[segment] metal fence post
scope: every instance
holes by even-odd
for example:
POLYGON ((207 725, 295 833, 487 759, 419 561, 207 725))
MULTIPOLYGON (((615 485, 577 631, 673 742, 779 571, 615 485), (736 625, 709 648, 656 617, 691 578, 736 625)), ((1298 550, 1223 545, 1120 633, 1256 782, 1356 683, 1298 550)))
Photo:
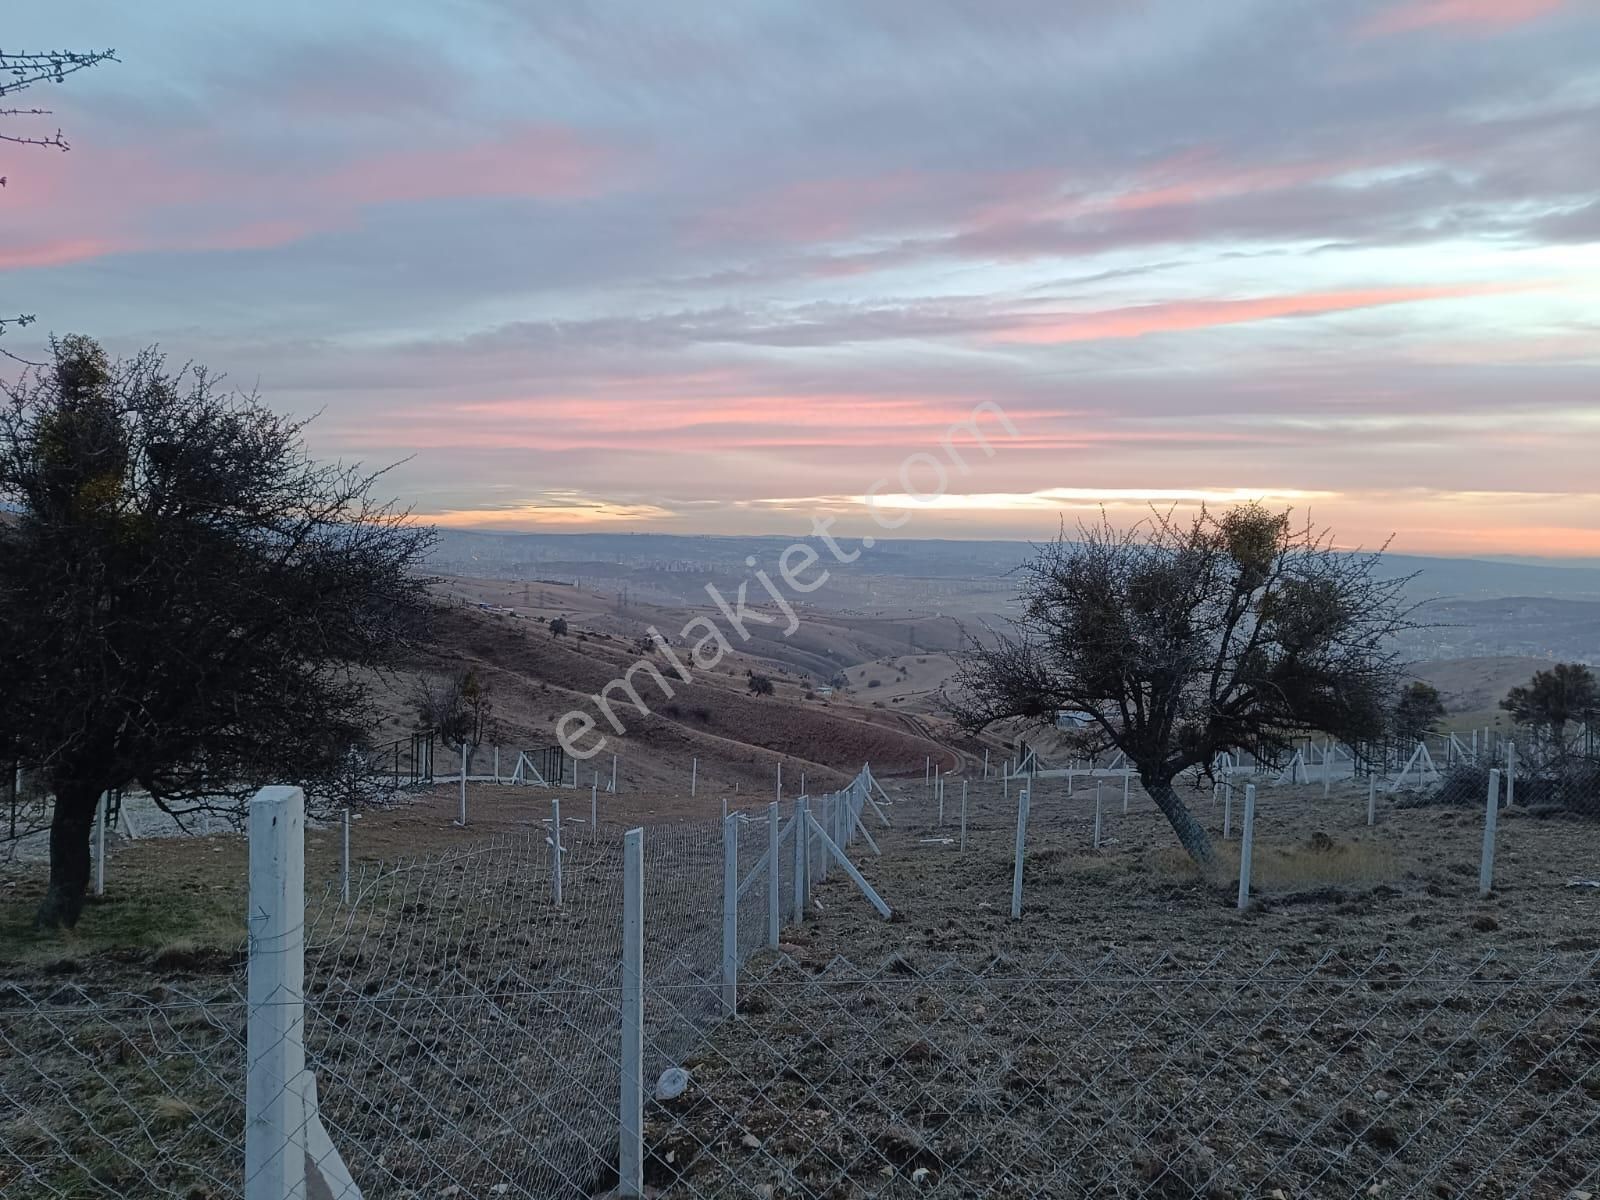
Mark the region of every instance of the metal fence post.
POLYGON ((1511 807, 1515 801, 1515 792, 1516 776, 1518 761, 1516 742, 1508 741, 1506 748, 1505 807, 1511 807))
POLYGON ((644 1195, 643 1099, 644 1095, 643 1054, 643 828, 635 828, 624 835, 623 932, 620 1010, 619 1196, 636 1200, 644 1195))
POLYGON ((1487 897, 1492 890, 1495 847, 1500 786, 1500 772, 1497 768, 1490 771, 1489 776, 1485 822, 1480 863, 1479 886, 1480 898, 1487 897))
POLYGON ((342 819, 342 859, 341 892, 342 902, 348 906, 350 899, 350 808, 344 808, 342 819))
POLYGON ((459 824, 464 828, 467 824, 467 788, 469 759, 467 742, 463 741, 460 748, 461 760, 459 807, 459 824))
POLYGON ((691 788, 690 793, 692 798, 696 795, 697 787, 697 781, 698 759, 694 757, 691 764, 691 788))
POLYGON ((1375 823, 1376 791, 1376 773, 1369 774, 1369 784, 1367 802, 1367 825, 1371 828, 1375 823))
POLYGON ((1233 786, 1231 781, 1224 784, 1224 795, 1223 840, 1231 840, 1233 786))
POLYGON ((767 867, 768 919, 768 942, 770 947, 775 949, 779 945, 781 920, 780 869, 780 805, 776 802, 769 804, 769 815, 767 867))
POLYGON ((1129 810, 1130 782, 1130 773, 1129 769, 1125 767, 1123 773, 1122 804, 1122 811, 1125 816, 1129 810))
POLYGON ((1027 823, 1030 799, 1030 789, 1019 789, 1015 843, 1011 914, 1012 919, 1020 919, 1022 902, 1023 874, 1023 863, 1027 823))
POLYGON ((563 904, 563 879, 562 862, 563 854, 561 832, 560 796, 552 797, 552 881, 554 906, 559 907, 563 904))
POLYGON ((1097 850, 1101 847, 1102 835, 1102 787, 1097 783, 1095 790, 1095 808, 1093 834, 1093 848, 1097 850))
POLYGON ((737 1010, 738 935, 737 927, 738 909, 738 856, 739 818, 737 814, 729 814, 722 821, 723 851, 723 876, 721 986, 722 1005, 725 1016, 734 1016, 737 1010))
POLYGON ((1241 911, 1249 908, 1249 894, 1253 847, 1253 829, 1255 809, 1256 789, 1254 784, 1247 784, 1245 789, 1243 823, 1240 853, 1240 864, 1237 905, 1241 911))
POLYGON ((614 794, 617 788, 617 779, 618 757, 615 753, 612 755, 610 784, 607 791, 614 794))
POLYGON ((305 1071, 303 994, 304 976, 304 792, 294 787, 266 787, 249 801, 249 884, 247 992, 247 1060, 244 1200, 282 1200, 306 1195, 306 1118, 302 1077, 305 1071))

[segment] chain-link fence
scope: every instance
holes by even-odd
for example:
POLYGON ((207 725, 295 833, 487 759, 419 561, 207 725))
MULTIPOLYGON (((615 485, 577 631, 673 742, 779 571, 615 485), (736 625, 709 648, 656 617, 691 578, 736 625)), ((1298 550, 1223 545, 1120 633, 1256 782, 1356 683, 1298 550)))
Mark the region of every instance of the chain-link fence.
MULTIPOLYGON (((633 863, 623 831, 568 818, 450 852, 375 867, 310 887, 303 923, 269 931, 253 910, 250 956, 256 961, 303 940, 304 988, 279 987, 270 1003, 303 1002, 303 1027, 280 1022, 273 1042, 297 1041, 316 1088, 296 1120, 323 1131, 365 1196, 592 1197, 631 1185, 683 1197, 1340 1196, 1577 1196, 1600 1178, 1600 955, 1465 959, 1438 954, 1315 959, 1238 948, 1209 955, 1059 950, 1023 960, 934 954, 908 929, 903 950, 872 960, 796 951, 797 917, 856 903, 867 921, 873 851, 940 867, 942 853, 991 861, 995 905, 1006 901, 1018 821, 1014 782, 883 797, 864 771, 843 799, 790 803, 643 832, 633 863), (636 1127, 623 1102, 631 1078, 644 1096, 636 1127)), ((133 994, 88 982, 0 985, 0 1198, 265 1195, 246 1150, 262 995, 244 985, 242 951, 168 963, 176 982, 133 994)), ((1034 782, 1024 846, 1030 872, 1092 851, 1097 791, 1103 844, 1134 835, 1151 802, 1132 781, 1125 816, 1120 773, 1034 782)), ((270 1092, 293 1090, 293 1066, 270 1092)))

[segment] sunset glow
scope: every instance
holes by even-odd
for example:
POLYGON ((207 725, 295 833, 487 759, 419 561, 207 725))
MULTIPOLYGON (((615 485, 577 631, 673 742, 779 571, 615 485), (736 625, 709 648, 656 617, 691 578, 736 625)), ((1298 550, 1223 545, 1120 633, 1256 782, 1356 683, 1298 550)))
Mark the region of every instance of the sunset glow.
MULTIPOLYGON (((1600 7, 1575 0, 1371 0, 1299 6, 1250 0, 1000 6, 630 6, 326 6, 217 11, 179 0, 168 23, 97 0, 79 16, 121 59, 49 91, 49 125, 71 133, 67 155, 0 143, 0 311, 40 318, 4 334, 6 351, 40 358, 51 331, 91 333, 119 353, 157 342, 175 360, 203 363, 281 410, 309 416, 315 454, 397 467, 384 478, 419 517, 453 528, 781 533, 824 510, 862 532, 872 526, 867 498, 916 516, 900 535, 1046 537, 1084 513, 1259 500, 1306 510, 1348 542, 1443 554, 1600 556, 1600 155, 1600 7), (898 471, 919 453, 945 462, 949 487, 920 505, 898 471), (986 401, 1015 425, 984 454, 959 427, 986 401)), ((63 40, 47 8, 12 17, 8 36, 42 45, 63 40)))

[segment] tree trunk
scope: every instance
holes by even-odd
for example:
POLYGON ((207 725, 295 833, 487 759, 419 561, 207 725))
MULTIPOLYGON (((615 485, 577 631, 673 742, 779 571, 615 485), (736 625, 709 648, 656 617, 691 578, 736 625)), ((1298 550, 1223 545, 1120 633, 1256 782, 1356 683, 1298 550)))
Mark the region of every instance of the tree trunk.
POLYGON ((50 871, 47 892, 36 914, 36 926, 41 929, 73 928, 81 913, 90 877, 90 840, 100 793, 98 789, 74 785, 57 787, 50 836, 50 871))
POLYGON ((1141 775, 1141 783, 1160 811, 1167 817, 1180 842, 1193 859, 1202 864, 1210 864, 1214 857, 1210 836, 1203 826, 1195 819, 1173 788, 1171 779, 1150 779, 1141 775))

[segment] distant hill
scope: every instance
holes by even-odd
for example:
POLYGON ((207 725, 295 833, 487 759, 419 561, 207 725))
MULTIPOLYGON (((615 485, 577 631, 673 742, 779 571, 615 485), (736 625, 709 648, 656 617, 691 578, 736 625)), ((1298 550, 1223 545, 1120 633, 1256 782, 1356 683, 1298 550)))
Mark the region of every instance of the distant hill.
MULTIPOLYGON (((434 558, 444 573, 519 578, 538 567, 558 576, 574 571, 598 579, 675 575, 713 579, 745 576, 747 556, 771 566, 785 547, 800 539, 792 536, 735 536, 603 533, 555 534, 443 530, 434 558)), ((1418 575, 1415 586, 1417 597, 1444 596, 1473 599, 1519 596, 1600 600, 1600 567, 1531 559, 1514 561, 1390 554, 1384 560, 1391 575, 1418 575)), ((1014 540, 882 539, 847 568, 832 564, 837 573, 854 581, 872 578, 1000 581, 1030 555, 1031 544, 1014 540)))

